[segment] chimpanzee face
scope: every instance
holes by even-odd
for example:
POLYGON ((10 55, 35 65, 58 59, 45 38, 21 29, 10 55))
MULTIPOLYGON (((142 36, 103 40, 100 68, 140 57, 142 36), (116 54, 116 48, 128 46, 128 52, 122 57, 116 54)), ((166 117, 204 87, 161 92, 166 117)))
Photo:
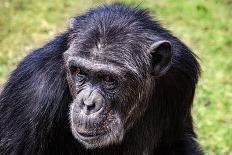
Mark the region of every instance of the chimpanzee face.
POLYGON ((87 148, 91 148, 102 147, 113 143, 117 143, 121 142, 127 130, 137 121, 140 116, 144 114, 153 91, 154 81, 154 77, 157 77, 166 71, 171 57, 171 47, 169 42, 164 40, 155 42, 143 36, 149 33, 136 27, 129 27, 119 28, 120 24, 115 27, 110 26, 99 29, 99 25, 97 24, 91 26, 90 20, 83 26, 74 19, 71 23, 71 28, 73 29, 77 23, 79 24, 76 29, 71 30, 69 48, 64 54, 64 57, 67 70, 67 78, 73 99, 70 108, 70 122, 73 135, 87 148), (88 26, 89 21, 90 25, 88 26))
MULTIPOLYGON (((99 59, 101 58, 96 59, 93 57, 72 57, 67 56, 68 64, 68 77, 73 97, 73 102, 70 108, 70 116, 73 135, 88 148, 92 148, 102 146, 121 141, 127 128, 125 125, 128 119, 132 114, 135 107, 140 99, 138 98, 142 90, 139 84, 144 83, 137 77, 136 79, 136 73, 128 66, 121 64, 116 64, 106 59, 105 60, 99 59)), ((132 124, 133 122, 128 123, 132 124)))

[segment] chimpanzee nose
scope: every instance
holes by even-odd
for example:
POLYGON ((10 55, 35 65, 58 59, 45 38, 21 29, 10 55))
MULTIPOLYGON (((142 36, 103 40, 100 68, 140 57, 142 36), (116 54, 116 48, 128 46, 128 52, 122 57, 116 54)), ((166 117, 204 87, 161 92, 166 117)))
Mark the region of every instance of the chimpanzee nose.
POLYGON ((82 102, 83 106, 82 109, 85 113, 86 114, 91 114, 95 113, 100 110, 103 106, 103 96, 95 90, 96 91, 91 92, 89 96, 84 99, 83 97, 83 104, 82 102))

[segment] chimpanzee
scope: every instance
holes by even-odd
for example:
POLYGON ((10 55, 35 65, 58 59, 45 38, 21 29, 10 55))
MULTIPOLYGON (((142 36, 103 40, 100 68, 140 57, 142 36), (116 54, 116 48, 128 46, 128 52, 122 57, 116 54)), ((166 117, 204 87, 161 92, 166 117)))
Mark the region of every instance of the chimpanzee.
POLYGON ((79 154, 124 155, 199 155, 204 154, 196 140, 191 113, 191 109, 196 85, 200 72, 200 67, 196 58, 189 48, 151 17, 146 10, 121 4, 112 4, 97 7, 84 14, 71 19, 67 30, 45 45, 29 54, 17 67, 12 73, 0 96, 0 155, 7 155, 75 155, 79 154))

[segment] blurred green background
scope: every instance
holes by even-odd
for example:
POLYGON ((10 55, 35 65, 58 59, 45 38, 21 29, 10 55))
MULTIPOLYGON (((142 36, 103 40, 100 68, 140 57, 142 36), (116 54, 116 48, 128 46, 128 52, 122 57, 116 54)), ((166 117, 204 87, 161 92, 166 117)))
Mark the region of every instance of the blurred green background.
MULTIPOLYGON (((156 16, 166 28, 170 29, 173 33, 188 45, 200 58, 200 62, 202 66, 202 76, 197 89, 193 112, 196 130, 199 136, 199 140, 206 153, 210 155, 232 155, 232 50, 232 0, 138 0, 126 0, 125 3, 135 6, 139 5, 143 8, 148 8, 152 15, 156 16)), ((91 7, 99 5, 103 3, 111 3, 115 0, 55 0, 51 1, 45 0, 0 0, 0 85, 4 84, 9 74, 16 66, 19 61, 28 53, 33 49, 38 48, 58 34, 66 29, 68 19, 73 16, 81 14, 91 7)))

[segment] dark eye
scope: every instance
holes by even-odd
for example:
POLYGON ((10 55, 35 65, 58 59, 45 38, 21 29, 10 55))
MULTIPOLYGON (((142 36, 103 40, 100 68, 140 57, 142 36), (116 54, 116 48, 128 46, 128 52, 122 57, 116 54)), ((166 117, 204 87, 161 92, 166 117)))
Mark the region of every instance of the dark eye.
POLYGON ((71 68, 70 69, 72 74, 76 76, 78 76, 85 75, 85 74, 81 68, 77 66, 71 66, 71 68))
POLYGON ((77 66, 75 73, 77 75, 81 74, 81 69, 78 67, 77 66))
POLYGON ((115 81, 115 80, 112 76, 108 75, 104 76, 104 81, 107 82, 111 82, 111 83, 115 81))

